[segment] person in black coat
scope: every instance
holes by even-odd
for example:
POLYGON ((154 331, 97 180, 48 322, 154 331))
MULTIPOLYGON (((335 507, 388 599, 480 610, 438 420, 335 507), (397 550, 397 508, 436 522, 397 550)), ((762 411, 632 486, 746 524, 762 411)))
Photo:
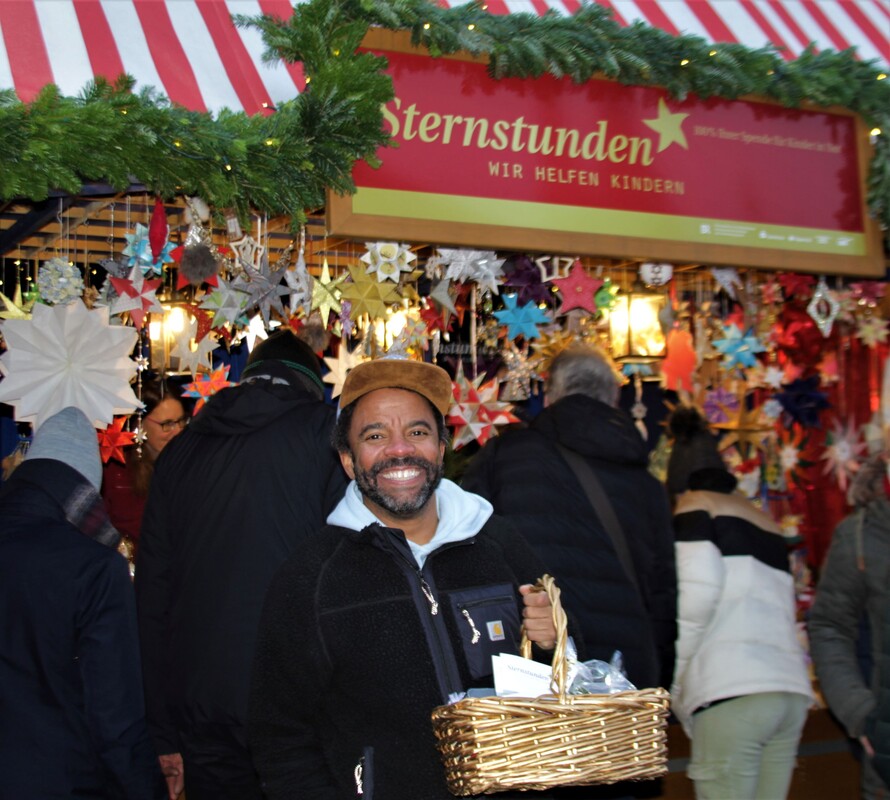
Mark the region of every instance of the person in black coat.
POLYGON ((648 471, 646 447, 628 414, 616 407, 620 381, 612 362, 597 349, 576 344, 554 358, 546 394, 547 405, 528 428, 510 430, 490 440, 470 463, 460 485, 491 500, 496 513, 507 518, 517 526, 562 588, 563 606, 577 621, 587 657, 609 661, 620 650, 629 680, 639 688, 671 685, 676 633, 676 575, 671 515, 666 490, 648 471), (580 480, 561 447, 581 456, 596 476, 617 517, 632 561, 633 578, 623 565, 609 533, 592 506, 580 480))
POLYGON ((250 671, 263 598, 273 575, 297 544, 322 528, 326 514, 341 497, 347 481, 329 439, 335 411, 324 403, 319 360, 308 346, 287 330, 270 336, 251 352, 241 384, 214 395, 186 430, 169 444, 158 459, 145 512, 136 567, 136 588, 149 724, 170 788, 170 797, 176 799, 184 784, 188 800, 248 800, 262 796, 248 750, 245 730, 250 671))
POLYGON ((0 609, 4 622, 0 632, 0 800, 49 800, 75 797, 93 800, 155 800, 166 797, 166 789, 146 727, 133 591, 127 561, 115 550, 121 536, 110 524, 99 494, 101 466, 95 429, 82 411, 69 406, 43 422, 23 463, 16 468, 0 494, 0 609))

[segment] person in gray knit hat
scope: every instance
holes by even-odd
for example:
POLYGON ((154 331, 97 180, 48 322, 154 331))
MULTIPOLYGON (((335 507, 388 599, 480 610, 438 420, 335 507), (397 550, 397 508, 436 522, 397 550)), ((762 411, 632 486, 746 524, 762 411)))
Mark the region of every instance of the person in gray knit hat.
POLYGON ((329 442, 335 411, 324 403, 320 361, 306 343, 287 330, 272 334, 252 350, 240 384, 213 395, 184 432, 166 446, 157 460, 145 512, 136 563, 136 587, 149 725, 174 800, 184 786, 189 800, 252 800, 263 795, 246 744, 247 699, 253 651, 264 595, 274 572, 300 541, 317 532, 345 489, 347 479, 329 442))
POLYGON ((696 408, 680 406, 669 416, 668 431, 675 438, 668 468, 668 487, 675 493, 674 522, 678 588, 678 624, 677 655, 671 707, 692 742, 688 772, 698 800, 722 800, 726 798, 778 798, 787 796, 802 729, 813 697, 802 648, 797 638, 795 600, 785 541, 776 522, 735 490, 736 480, 724 464, 706 420, 696 408))
POLYGON ((98 491, 101 469, 96 431, 83 412, 70 406, 50 417, 38 428, 27 456, 0 491, 0 604, 6 621, 0 633, 0 796, 12 798, 84 797, 153 800, 165 797, 165 788, 145 723, 133 590, 126 561, 115 549, 120 537, 108 521, 98 491))

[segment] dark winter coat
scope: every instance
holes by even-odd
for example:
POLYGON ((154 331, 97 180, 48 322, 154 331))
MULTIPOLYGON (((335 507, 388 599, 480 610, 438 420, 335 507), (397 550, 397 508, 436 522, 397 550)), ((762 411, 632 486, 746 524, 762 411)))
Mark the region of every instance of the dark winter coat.
POLYGON ((472 539, 446 544, 429 555, 421 572, 402 533, 374 524, 360 531, 330 526, 288 560, 271 585, 263 615, 251 692, 250 743, 268 800, 339 800, 359 796, 366 800, 448 800, 449 794, 431 726, 430 711, 447 701, 449 693, 492 684, 490 657, 497 648, 517 653, 522 604, 517 586, 537 580, 543 568, 528 546, 505 521, 492 517, 472 539), (490 642, 486 622, 502 621, 505 640, 490 642), (474 627, 483 634, 479 643, 472 644, 474 627), (421 587, 421 577, 428 584, 429 598, 421 587))
POLYGON ((143 524, 136 569, 136 586, 149 724, 160 754, 181 750, 175 731, 210 723, 241 727, 246 721, 250 669, 263 598, 273 575, 299 542, 317 533, 344 490, 347 480, 329 440, 334 411, 300 387, 259 380, 221 391, 209 401, 186 431, 170 442, 157 461, 143 524))
POLYGON ((577 620, 587 657, 609 661, 615 650, 621 650, 628 676, 637 687, 670 686, 676 634, 676 576, 671 516, 664 487, 648 471, 645 445, 627 413, 577 393, 564 398, 542 411, 528 429, 509 431, 489 441, 469 465, 461 486, 490 500, 497 514, 505 516, 518 527, 561 587, 564 608, 577 620), (618 517, 634 561, 642 598, 623 569, 611 540, 589 502, 578 478, 555 446, 556 441, 582 455, 595 472, 618 517))
POLYGON ((0 799, 5 800, 46 800, 66 798, 153 800, 167 796, 145 722, 133 589, 126 560, 115 550, 88 537, 65 518, 65 500, 85 479, 69 466, 51 459, 37 459, 21 463, 0 493, 0 691, 0 799))

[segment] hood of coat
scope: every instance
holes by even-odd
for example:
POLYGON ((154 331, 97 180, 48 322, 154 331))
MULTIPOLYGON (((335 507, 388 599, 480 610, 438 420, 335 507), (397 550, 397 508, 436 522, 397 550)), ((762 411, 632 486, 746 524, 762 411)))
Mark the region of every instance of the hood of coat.
POLYGON ((584 395, 574 394, 563 398, 543 410, 533 421, 532 427, 540 433, 587 457, 612 463, 645 466, 648 462, 646 445, 627 413, 584 395))
POLYGON ((266 427, 274 420, 304 405, 318 405, 323 403, 296 381, 291 384, 279 381, 261 379, 241 384, 221 391, 212 397, 199 412, 183 435, 193 432, 208 435, 245 435, 266 427))

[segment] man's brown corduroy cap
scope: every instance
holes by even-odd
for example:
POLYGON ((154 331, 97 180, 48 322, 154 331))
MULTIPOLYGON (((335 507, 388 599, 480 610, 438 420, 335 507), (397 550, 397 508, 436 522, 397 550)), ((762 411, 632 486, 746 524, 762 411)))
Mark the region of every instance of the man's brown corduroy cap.
POLYGON ((344 408, 366 394, 379 389, 396 388, 414 391, 429 400, 446 417, 452 404, 452 382, 447 372, 439 366, 430 363, 406 359, 382 358, 361 363, 350 370, 344 383, 339 402, 340 408, 344 408))

